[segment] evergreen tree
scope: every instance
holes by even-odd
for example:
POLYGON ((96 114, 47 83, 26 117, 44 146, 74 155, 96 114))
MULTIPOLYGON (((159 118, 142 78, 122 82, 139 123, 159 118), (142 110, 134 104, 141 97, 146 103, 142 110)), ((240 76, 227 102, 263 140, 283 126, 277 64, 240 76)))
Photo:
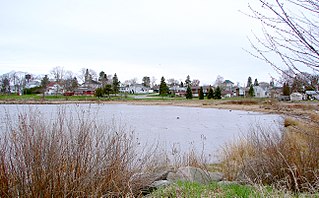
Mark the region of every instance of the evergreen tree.
POLYGON ((255 93, 254 92, 253 84, 252 86, 251 84, 248 92, 248 96, 250 97, 254 97, 255 93))
POLYGON ((119 81, 116 73, 115 72, 113 79, 113 84, 112 82, 113 88, 112 86, 113 90, 113 91, 115 95, 115 97, 118 92, 119 94, 120 82, 121 81, 119 81))
POLYGON ((99 80, 102 84, 103 88, 105 86, 108 80, 107 78, 107 74, 103 71, 101 71, 99 75, 99 80))
POLYGON ((247 82, 247 86, 245 87, 250 87, 252 84, 252 79, 249 75, 247 82))
POLYGON ((45 75, 41 81, 41 85, 43 90, 42 93, 43 91, 43 100, 44 98, 46 89, 49 83, 49 79, 47 75, 45 75))
POLYGON ((72 91, 75 91, 78 87, 79 86, 78 81, 76 77, 74 77, 72 81, 71 86, 72 91))
POLYGON ((191 85, 187 86, 186 95, 186 99, 192 99, 193 97, 191 86, 189 86, 191 85))
POLYGON ((256 78, 254 82, 254 86, 259 86, 259 84, 257 78, 256 78))
POLYGON ((180 87, 184 87, 184 84, 181 80, 180 87))
POLYGON ((204 93, 203 88, 201 85, 199 92, 199 100, 203 100, 204 98, 204 93))
POLYGON ((165 81, 165 80, 164 76, 162 76, 160 84, 159 93, 161 96, 167 96, 169 92, 169 89, 165 81))
POLYGON ((214 99, 221 99, 221 90, 219 86, 217 86, 217 87, 214 93, 216 93, 214 95, 214 99))
POLYGON ((109 97, 113 90, 112 87, 112 85, 108 84, 106 84, 103 88, 103 93, 107 94, 108 96, 109 97))
POLYGON ((211 99, 214 98, 214 92, 211 86, 208 91, 207 98, 207 99, 211 99))
POLYGON ((99 98, 102 97, 103 97, 103 92, 104 92, 103 88, 98 88, 96 89, 95 90, 95 96, 99 98))
POLYGON ((143 81, 142 85, 143 83, 143 86, 148 87, 150 87, 150 83, 151 85, 150 81, 150 77, 146 76, 144 76, 142 80, 143 81))
POLYGON ((283 95, 285 96, 289 96, 290 94, 290 88, 288 83, 284 83, 283 86, 283 95))
POLYGON ((189 86, 191 86, 191 80, 189 75, 188 75, 185 81, 185 85, 188 87, 189 86))

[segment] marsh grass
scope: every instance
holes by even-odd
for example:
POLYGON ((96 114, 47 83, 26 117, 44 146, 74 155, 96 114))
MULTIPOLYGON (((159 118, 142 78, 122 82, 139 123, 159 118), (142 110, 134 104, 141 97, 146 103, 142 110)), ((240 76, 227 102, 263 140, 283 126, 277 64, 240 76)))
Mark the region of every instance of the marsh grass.
POLYGON ((305 122, 291 118, 287 118, 284 123, 286 127, 279 132, 259 125, 252 127, 249 134, 242 137, 239 141, 224 147, 223 158, 223 170, 229 180, 238 180, 256 184, 269 185, 273 186, 284 191, 303 192, 308 192, 313 193, 318 192, 319 188, 319 128, 316 122, 305 122))
POLYGON ((97 122, 92 114, 80 110, 73 114, 67 114, 65 109, 60 109, 55 117, 54 115, 51 120, 44 119, 42 115, 35 110, 30 110, 29 112, 19 113, 17 121, 7 116, 5 133, 1 135, 0 158, 0 197, 104 197, 139 196, 139 191, 144 182, 137 178, 131 176, 147 167, 152 165, 148 160, 148 154, 140 152, 134 133, 126 128, 114 123, 108 125, 97 122))
POLYGON ((108 124, 95 116, 96 112, 88 108, 83 109, 76 105, 71 108, 67 106, 61 106, 57 111, 49 116, 43 114, 36 108, 31 107, 14 115, 8 111, 3 119, 5 123, 0 136, 0 197, 141 197, 143 188, 153 182, 140 173, 150 173, 168 167, 176 168, 187 165, 202 167, 206 159, 202 153, 197 152, 195 148, 191 148, 186 152, 174 149, 170 152, 162 150, 156 145, 144 145, 140 143, 133 130, 117 119, 108 124))

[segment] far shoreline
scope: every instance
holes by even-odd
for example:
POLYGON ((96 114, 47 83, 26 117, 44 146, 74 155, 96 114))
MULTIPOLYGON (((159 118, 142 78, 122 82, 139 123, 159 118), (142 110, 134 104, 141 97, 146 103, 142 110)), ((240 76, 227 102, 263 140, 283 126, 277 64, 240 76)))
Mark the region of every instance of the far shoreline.
POLYGON ((303 116, 306 114, 313 113, 314 111, 318 111, 319 103, 297 102, 299 103, 285 102, 281 102, 269 99, 259 100, 246 99, 236 100, 195 100, 197 99, 189 100, 134 100, 89 100, 46 100, 19 100, 12 99, 8 100, 0 100, 0 104, 5 105, 20 105, 24 104, 41 105, 47 105, 54 104, 52 105, 67 104, 117 104, 140 105, 177 106, 186 107, 211 108, 230 110, 236 110, 256 112, 274 114, 288 115, 303 116))

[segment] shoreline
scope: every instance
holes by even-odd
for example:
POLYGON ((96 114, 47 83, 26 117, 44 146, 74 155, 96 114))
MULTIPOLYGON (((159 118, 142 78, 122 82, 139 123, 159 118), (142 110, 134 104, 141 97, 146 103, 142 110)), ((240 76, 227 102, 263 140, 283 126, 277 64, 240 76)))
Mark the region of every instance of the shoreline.
POLYGON ((278 111, 278 109, 273 107, 271 103, 268 104, 267 102, 263 103, 255 101, 245 104, 237 104, 231 100, 186 100, 188 101, 182 100, 139 100, 116 100, 112 101, 98 100, 0 100, 0 104, 6 105, 6 104, 10 105, 14 105, 14 104, 18 105, 23 104, 41 105, 45 104, 48 105, 53 104, 51 105, 68 104, 117 104, 140 105, 147 105, 170 106, 191 107, 208 108, 212 108, 230 110, 236 110, 257 112, 266 113, 271 113, 282 114, 283 112, 278 111))
POLYGON ((44 105, 75 104, 116 104, 139 105, 146 105, 171 106, 188 107, 209 108, 246 111, 263 113, 272 114, 277 114, 286 116, 290 116, 309 119, 312 116, 319 116, 319 102, 309 102, 305 101, 301 102, 282 102, 274 100, 269 99, 259 100, 245 99, 239 100, 159 100, 137 100, 139 99, 133 100, 74 100, 20 100, 10 99, 8 100, 0 100, 0 104, 5 105, 20 105, 24 104, 37 105, 44 105))

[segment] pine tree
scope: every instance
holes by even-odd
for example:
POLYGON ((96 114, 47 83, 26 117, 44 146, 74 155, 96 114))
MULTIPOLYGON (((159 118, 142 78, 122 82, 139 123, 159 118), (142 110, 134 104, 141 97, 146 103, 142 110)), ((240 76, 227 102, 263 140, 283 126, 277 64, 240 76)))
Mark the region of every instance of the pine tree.
POLYGON ((72 79, 71 86, 72 91, 75 91, 78 87, 79 86, 78 81, 76 77, 75 77, 72 79))
POLYGON ((191 86, 190 85, 187 87, 186 94, 186 99, 192 99, 193 97, 191 86))
POLYGON ((95 90, 95 96, 99 98, 102 97, 103 97, 103 92, 104 92, 103 88, 98 88, 96 89, 95 90))
POLYGON ((251 84, 248 92, 249 97, 254 97, 255 93, 254 92, 253 84, 252 86, 251 84))
POLYGON ((198 98, 201 100, 204 100, 204 92, 203 87, 200 87, 199 90, 198 98))
POLYGON ((106 84, 103 88, 103 93, 107 94, 108 96, 109 98, 110 96, 110 95, 112 92, 112 85, 108 84, 106 84))
POLYGON ((214 98, 215 99, 221 99, 221 90, 219 86, 218 85, 215 91, 214 98))
POLYGON ((290 88, 288 83, 284 83, 283 86, 283 95, 285 96, 289 96, 290 94, 290 88))
POLYGON ((180 87, 184 87, 184 84, 181 80, 180 87))
POLYGON ((254 82, 254 86, 259 86, 259 84, 257 78, 256 78, 254 82))
POLYGON ((167 96, 169 92, 169 89, 165 81, 165 80, 164 76, 162 76, 160 84, 159 93, 161 96, 167 96))
POLYGON ((112 82, 113 88, 112 86, 113 90, 113 91, 115 95, 115 97, 118 92, 119 94, 120 82, 121 81, 119 81, 116 73, 115 72, 113 79, 113 84, 112 82))
POLYGON ((204 93, 203 88, 201 85, 199 92, 199 100, 203 100, 204 98, 204 93))
POLYGON ((190 76, 188 75, 185 81, 185 84, 187 87, 192 85, 191 84, 190 76))
POLYGON ((43 100, 44 98, 46 89, 49 83, 49 79, 47 75, 45 75, 41 81, 41 85, 43 90, 43 100))
POLYGON ((146 76, 144 76, 142 80, 143 84, 142 82, 143 86, 148 87, 150 87, 150 77, 146 76))
POLYGON ((245 87, 250 87, 252 84, 252 79, 249 75, 247 82, 247 86, 245 87))
POLYGON ((211 99, 214 98, 214 92, 211 86, 208 91, 207 98, 207 99, 211 99))

